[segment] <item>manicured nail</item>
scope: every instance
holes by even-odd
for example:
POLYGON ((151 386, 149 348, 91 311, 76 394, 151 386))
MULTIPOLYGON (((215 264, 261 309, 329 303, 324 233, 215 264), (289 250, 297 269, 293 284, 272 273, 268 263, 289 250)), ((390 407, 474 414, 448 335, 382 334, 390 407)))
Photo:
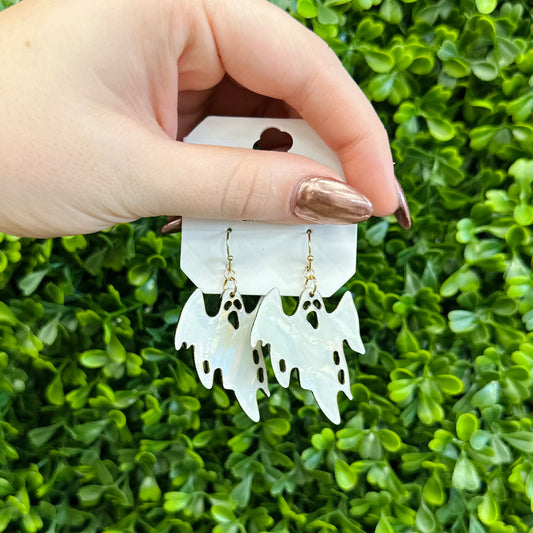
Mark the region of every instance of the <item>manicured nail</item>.
POLYGON ((164 235, 181 232, 182 220, 182 216, 169 216, 167 224, 166 224, 160 229, 160 233, 164 235))
POLYGON ((373 206, 366 197, 351 187, 340 181, 325 177, 311 177, 303 180, 294 189, 291 200, 291 212, 300 218, 309 222, 327 224, 352 224, 367 220, 373 213, 373 206))
POLYGON ((405 194, 398 180, 396 178, 396 185, 399 205, 398 209, 394 213, 394 215, 399 224, 406 230, 411 228, 411 220, 409 208, 406 199, 405 194))

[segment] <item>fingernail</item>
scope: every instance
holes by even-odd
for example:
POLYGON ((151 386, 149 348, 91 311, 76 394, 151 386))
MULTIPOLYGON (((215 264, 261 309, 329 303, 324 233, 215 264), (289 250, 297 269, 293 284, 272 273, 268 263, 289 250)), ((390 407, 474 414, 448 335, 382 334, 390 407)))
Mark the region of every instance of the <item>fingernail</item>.
POLYGON ((366 197, 348 185, 335 179, 324 177, 311 177, 303 180, 294 189, 291 200, 291 213, 308 222, 327 224, 352 224, 367 220, 373 213, 373 206, 366 197))
POLYGON ((411 220, 409 208, 406 199, 405 194, 398 180, 396 178, 396 185, 399 205, 398 209, 394 213, 394 215, 399 224, 406 230, 411 228, 411 220))
POLYGON ((167 224, 165 224, 160 230, 160 234, 164 235, 181 232, 182 220, 182 216, 169 216, 167 224))

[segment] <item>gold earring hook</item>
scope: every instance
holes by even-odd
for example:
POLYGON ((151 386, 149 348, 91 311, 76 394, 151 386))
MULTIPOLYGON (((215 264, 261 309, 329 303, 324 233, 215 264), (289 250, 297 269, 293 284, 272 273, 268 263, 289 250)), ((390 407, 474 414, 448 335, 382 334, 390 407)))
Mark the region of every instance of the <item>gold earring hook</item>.
POLYGON ((305 281, 304 286, 304 290, 308 289, 309 286, 312 282, 312 288, 309 294, 312 298, 314 296, 317 290, 317 281, 315 272, 312 264, 314 259, 313 254, 312 256, 311 239, 312 229, 308 229, 306 233, 308 238, 308 249, 307 262, 306 267, 304 271, 305 281))
POLYGON ((232 231, 232 228, 228 228, 226 232, 226 249, 227 259, 230 264, 233 259, 232 255, 230 254, 229 241, 229 236, 232 231))
POLYGON ((232 283, 233 287, 230 296, 234 297, 237 291, 237 285, 236 281, 235 272, 233 269, 233 257, 230 252, 229 242, 230 236, 231 231, 232 233, 232 228, 228 228, 226 231, 226 252, 227 258, 226 269, 224 275, 223 292, 226 290, 228 283, 232 283))

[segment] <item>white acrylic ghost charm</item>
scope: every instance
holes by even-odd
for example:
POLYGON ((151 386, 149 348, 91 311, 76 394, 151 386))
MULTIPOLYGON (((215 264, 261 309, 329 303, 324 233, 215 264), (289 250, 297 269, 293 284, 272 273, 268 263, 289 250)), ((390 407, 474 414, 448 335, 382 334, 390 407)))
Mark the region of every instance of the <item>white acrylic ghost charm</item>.
POLYGON ((300 383, 303 388, 312 391, 318 404, 327 417, 334 423, 340 423, 340 416, 337 401, 338 392, 343 391, 348 398, 352 399, 347 365, 343 349, 343 341, 346 340, 352 349, 360 353, 364 353, 364 348, 359 331, 359 320, 352 296, 349 292, 344 294, 336 310, 329 314, 325 309, 323 301, 318 292, 306 288, 300 297, 298 308, 292 316, 285 315, 279 292, 275 289, 269 292, 260 305, 251 334, 251 343, 254 347, 258 341, 270 345, 270 354, 272 366, 276 377, 280 384, 285 387, 289 386, 291 372, 295 367, 299 373, 300 383))
POLYGON ((257 391, 261 388, 268 396, 267 376, 263 355, 259 343, 250 344, 250 333, 258 308, 250 313, 246 313, 241 296, 233 290, 227 289, 223 291, 221 307, 217 315, 211 318, 206 312, 202 293, 198 288, 185 304, 177 327, 175 341, 176 349, 180 349, 182 345, 193 346, 195 364, 201 383, 208 388, 212 388, 214 374, 217 369, 221 370, 223 386, 227 389, 233 390, 239 403, 248 416, 255 421, 259 421, 259 413, 257 401, 257 391))

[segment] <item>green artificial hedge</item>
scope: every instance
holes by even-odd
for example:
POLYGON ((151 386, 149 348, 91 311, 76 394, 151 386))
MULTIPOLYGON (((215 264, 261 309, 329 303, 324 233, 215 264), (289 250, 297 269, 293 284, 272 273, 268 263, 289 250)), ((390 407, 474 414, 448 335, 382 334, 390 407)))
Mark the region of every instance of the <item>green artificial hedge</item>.
POLYGON ((276 0, 277 4, 325 38, 374 103, 390 134, 397 172, 406 191, 413 216, 413 229, 406 233, 391 217, 361 224, 357 275, 345 287, 354 293, 367 354, 348 353, 354 401, 341 397, 342 425, 334 426, 320 413, 311 395, 294 384, 287 391, 271 381, 271 397, 260 399, 262 422, 255 424, 245 416, 231 394, 218 387, 206 391, 196 378, 190 351, 173 349, 173 334, 180 309, 194 288, 179 269, 180 236, 159 236, 160 220, 145 220, 97 234, 42 241, 0 235, 0 531, 19 532, 322 532, 407 532, 504 533, 533 531, 533 423, 532 408, 533 331, 533 283, 531 274, 533 246, 533 28, 530 2, 486 0, 276 0))

